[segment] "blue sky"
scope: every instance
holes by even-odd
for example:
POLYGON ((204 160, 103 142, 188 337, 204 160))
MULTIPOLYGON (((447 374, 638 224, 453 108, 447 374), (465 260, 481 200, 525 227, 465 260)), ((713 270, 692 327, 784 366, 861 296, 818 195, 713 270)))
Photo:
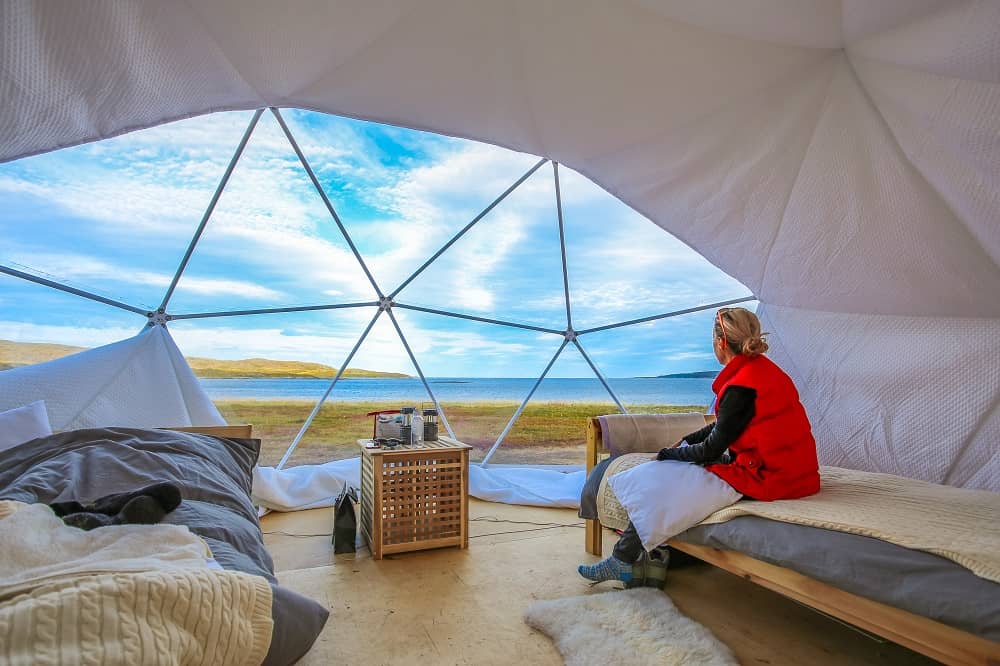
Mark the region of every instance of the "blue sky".
MULTIPOLYGON (((157 306, 252 114, 232 111, 191 119, 103 141, 0 165, 0 262, 144 308, 157 306)), ((286 110, 284 116, 382 291, 391 291, 537 161, 537 157, 473 142, 302 111, 286 110)), ((182 313, 376 300, 374 292, 271 114, 266 113, 252 136, 175 292, 168 311, 182 313)), ((750 294, 747 288, 573 170, 560 166, 573 324, 581 329, 750 294)), ((546 164, 399 294, 399 302, 561 329, 566 326, 552 166, 546 164)), ((364 309, 178 321, 169 326, 179 346, 188 355, 233 358, 260 357, 315 361, 339 366, 375 311, 364 309)), ((426 374, 433 376, 537 376, 562 341, 558 336, 396 309, 396 315, 426 374)), ((135 334, 145 322, 139 316, 0 275, 0 338, 95 346, 135 334)), ((712 313, 701 313, 581 337, 581 341, 607 376, 624 377, 716 368, 709 339, 712 313)), ((390 323, 383 316, 372 331, 352 366, 413 373, 412 367, 390 323)), ((588 376, 589 369, 576 353, 568 349, 552 376, 588 376)))

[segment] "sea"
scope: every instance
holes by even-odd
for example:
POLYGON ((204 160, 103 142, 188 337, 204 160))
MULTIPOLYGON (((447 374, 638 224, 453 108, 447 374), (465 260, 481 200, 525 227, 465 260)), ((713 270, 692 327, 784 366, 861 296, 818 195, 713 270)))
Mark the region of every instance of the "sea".
MULTIPOLYGON (((607 381, 625 405, 648 404, 710 406, 714 398, 711 390, 712 378, 620 378, 607 381)), ((201 379, 202 384, 212 399, 318 400, 329 387, 331 381, 320 379, 201 379)), ((429 385, 439 402, 522 401, 538 378, 428 378, 429 385)), ((418 404, 429 400, 419 378, 365 378, 361 379, 340 379, 328 399, 337 401, 396 402, 403 404, 418 404)), ((535 392, 532 401, 591 402, 612 402, 608 393, 596 378, 546 378, 535 392)))

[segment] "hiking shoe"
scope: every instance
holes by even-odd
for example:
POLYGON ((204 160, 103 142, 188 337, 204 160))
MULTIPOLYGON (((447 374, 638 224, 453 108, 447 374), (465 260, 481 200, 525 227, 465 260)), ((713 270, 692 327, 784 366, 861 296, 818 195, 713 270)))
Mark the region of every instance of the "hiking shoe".
POLYGON ((619 581, 627 583, 633 579, 632 566, 612 556, 596 564, 592 565, 580 565, 577 570, 583 577, 594 582, 615 581, 619 581))

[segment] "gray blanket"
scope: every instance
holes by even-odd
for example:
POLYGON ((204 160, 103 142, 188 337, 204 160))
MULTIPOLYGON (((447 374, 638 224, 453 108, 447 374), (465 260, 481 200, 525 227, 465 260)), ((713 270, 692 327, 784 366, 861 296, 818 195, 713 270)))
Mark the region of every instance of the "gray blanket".
POLYGON ((183 501, 163 522, 184 525, 207 542, 215 558, 223 568, 265 577, 275 589, 271 612, 276 624, 265 665, 293 663, 309 649, 327 619, 328 611, 309 599, 277 585, 271 557, 263 543, 257 512, 250 499, 252 471, 258 457, 259 440, 237 439, 171 431, 107 428, 71 431, 36 439, 0 453, 0 498, 36 504, 70 500, 88 502, 110 494, 131 491, 159 482, 171 482, 180 488, 183 501))

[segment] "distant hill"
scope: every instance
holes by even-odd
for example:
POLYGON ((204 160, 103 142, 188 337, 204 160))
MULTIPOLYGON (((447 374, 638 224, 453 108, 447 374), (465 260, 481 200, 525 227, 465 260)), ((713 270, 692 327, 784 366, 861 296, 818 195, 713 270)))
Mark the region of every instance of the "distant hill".
MULTIPOLYGON (((192 357, 186 359, 199 378, 333 378, 337 372, 336 368, 317 363, 275 360, 257 358, 238 360, 229 360, 192 357)), ((87 348, 45 343, 26 343, 0 340, 0 370, 4 370, 51 360, 83 351, 87 348)), ((407 374, 382 372, 362 369, 348 368, 342 376, 346 378, 406 378, 407 374)))
POLYGON ((650 377, 641 377, 644 378, 678 378, 676 379, 685 378, 713 378, 717 376, 719 372, 718 370, 712 370, 708 371, 699 371, 693 372, 668 374, 650 377))
POLYGON ((4 340, 0 340, 0 370, 4 370, 46 361, 82 351, 86 348, 72 346, 42 343, 23 343, 4 340))

